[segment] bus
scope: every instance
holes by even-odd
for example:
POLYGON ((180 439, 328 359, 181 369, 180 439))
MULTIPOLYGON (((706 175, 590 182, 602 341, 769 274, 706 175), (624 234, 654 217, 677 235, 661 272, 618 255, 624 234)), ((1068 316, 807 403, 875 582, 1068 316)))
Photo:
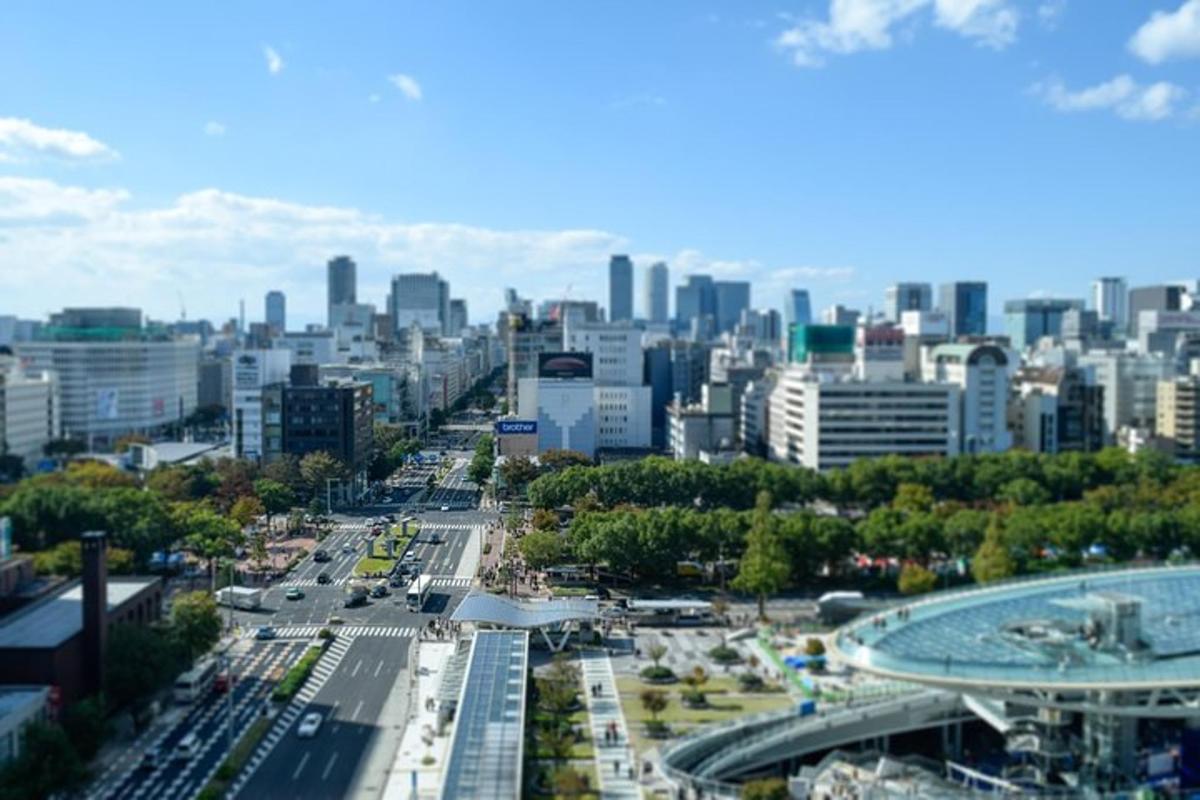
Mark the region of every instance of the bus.
POLYGON ((428 597, 432 584, 432 576, 428 575, 419 575, 412 583, 409 587, 406 594, 406 606, 409 611, 418 612, 422 609, 428 597))
POLYGON ((209 659, 201 662, 191 669, 178 677, 174 686, 174 694, 176 702, 181 704, 192 703, 204 695, 213 685, 218 669, 217 660, 209 659))

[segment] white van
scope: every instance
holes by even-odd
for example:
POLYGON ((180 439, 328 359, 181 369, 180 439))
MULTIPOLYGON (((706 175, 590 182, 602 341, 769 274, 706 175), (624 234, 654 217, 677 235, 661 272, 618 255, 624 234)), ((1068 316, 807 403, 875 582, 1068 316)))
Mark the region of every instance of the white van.
POLYGON ((186 761, 191 759, 199 753, 200 749, 200 741, 195 733, 189 733, 180 740, 175 749, 174 754, 175 760, 186 761))

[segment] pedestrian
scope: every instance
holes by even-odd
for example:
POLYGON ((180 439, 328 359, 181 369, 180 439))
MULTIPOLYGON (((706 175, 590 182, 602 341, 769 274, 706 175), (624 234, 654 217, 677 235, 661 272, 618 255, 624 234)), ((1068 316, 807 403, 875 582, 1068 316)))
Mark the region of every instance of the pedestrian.
POLYGON ((614 760, 613 764, 613 768, 614 776, 619 775, 620 765, 619 761, 614 760))

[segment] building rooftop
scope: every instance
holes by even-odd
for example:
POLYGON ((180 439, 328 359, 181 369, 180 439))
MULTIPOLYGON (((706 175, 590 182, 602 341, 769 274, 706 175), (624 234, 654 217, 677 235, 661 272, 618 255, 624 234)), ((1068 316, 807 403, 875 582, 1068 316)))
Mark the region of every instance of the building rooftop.
MULTIPOLYGON (((39 649, 56 647, 82 631, 83 592, 81 583, 76 582, 64 591, 0 620, 0 649, 39 649)), ((157 582, 158 578, 149 577, 145 578, 110 579, 107 586, 107 604, 110 612, 149 586, 157 582)))
POLYGON ((521 793, 528 635, 525 631, 480 631, 475 635, 456 713, 456 722, 440 796, 444 799, 486 797, 517 797, 521 793))
POLYGON ((865 616, 839 630, 834 647, 854 666, 875 674, 944 687, 1127 689, 1200 686, 1200 566, 1125 570, 1034 579, 973 590, 938 593, 904 607, 907 617, 899 618, 895 610, 865 616), (1116 615, 1121 602, 1136 604, 1135 621, 1116 615), (1122 640, 1112 641, 1119 631, 1130 631, 1122 640))
POLYGON ((551 626, 570 621, 595 619, 599 617, 599 605, 596 599, 568 598, 532 601, 517 601, 485 593, 473 592, 463 600, 453 613, 452 620, 499 625, 512 628, 530 629, 551 626))
POLYGON ((0 687, 0 720, 12 713, 23 710, 30 705, 40 705, 45 703, 50 687, 42 686, 0 687))

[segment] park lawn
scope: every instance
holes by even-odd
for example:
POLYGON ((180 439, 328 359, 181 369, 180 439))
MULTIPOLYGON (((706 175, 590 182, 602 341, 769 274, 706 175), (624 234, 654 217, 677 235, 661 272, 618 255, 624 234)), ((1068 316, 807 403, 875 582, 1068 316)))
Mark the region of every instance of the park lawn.
POLYGON ((583 597, 593 593, 593 590, 587 587, 573 586, 550 586, 550 590, 555 597, 583 597))

